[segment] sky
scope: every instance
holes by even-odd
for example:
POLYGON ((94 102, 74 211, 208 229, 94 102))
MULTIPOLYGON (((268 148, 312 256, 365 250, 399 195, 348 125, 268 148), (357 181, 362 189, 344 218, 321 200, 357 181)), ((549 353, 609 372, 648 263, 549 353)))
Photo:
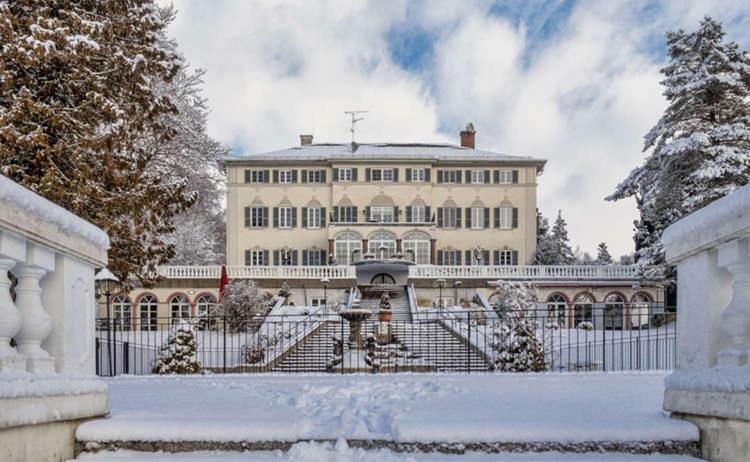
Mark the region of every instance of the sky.
POLYGON ((665 31, 678 29, 695 30, 705 14, 723 22, 728 39, 750 49, 750 8, 746 0, 603 1, 541 0, 432 0, 316 1, 174 0, 178 15, 170 29, 190 66, 206 69, 205 93, 210 105, 209 133, 240 156, 298 145, 300 133, 314 133, 315 142, 349 142, 348 110, 369 110, 357 128, 357 142, 459 142, 459 132, 469 121, 475 125, 477 149, 548 159, 544 173, 538 179, 538 208, 551 219, 561 210, 573 245, 595 255, 598 242, 606 242, 614 256, 633 252, 633 221, 637 216, 634 200, 608 202, 603 199, 644 159, 643 137, 658 120, 665 106, 659 70, 666 62, 665 31))

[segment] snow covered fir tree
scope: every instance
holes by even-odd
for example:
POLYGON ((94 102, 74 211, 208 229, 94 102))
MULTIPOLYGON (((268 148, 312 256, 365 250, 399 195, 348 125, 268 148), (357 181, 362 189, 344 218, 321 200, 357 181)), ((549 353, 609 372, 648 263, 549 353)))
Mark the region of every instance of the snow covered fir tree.
POLYGON ((493 337, 490 342, 491 348, 495 350, 495 369, 502 372, 541 372, 546 370, 546 363, 543 345, 537 335, 537 325, 533 312, 538 301, 538 293, 535 286, 522 282, 505 281, 499 284, 490 300, 498 318, 497 324, 493 330, 493 337))
POLYGON ((750 180, 750 56, 734 42, 725 42, 722 24, 706 16, 694 32, 679 30, 667 33, 669 64, 662 69, 664 94, 669 104, 659 121, 646 135, 643 150, 649 153, 643 165, 636 167, 607 200, 635 199, 641 217, 635 223, 636 259, 652 275, 663 274, 666 270, 661 239, 664 230, 675 221, 744 185, 750 180))
POLYGON ((215 318, 212 322, 225 323, 228 330, 232 332, 245 332, 249 328, 257 324, 257 318, 266 315, 270 308, 269 304, 272 296, 258 287, 255 281, 247 279, 235 279, 225 286, 219 303, 213 305, 209 311, 210 316, 215 318))
POLYGON ((569 243, 566 221, 562 218, 562 212, 558 210, 558 214, 553 227, 550 231, 547 219, 539 214, 537 218, 538 225, 537 248, 535 259, 535 263, 541 265, 568 265, 575 264, 576 260, 572 249, 569 243))
POLYGON ((606 243, 603 242, 598 245, 597 250, 597 256, 594 262, 598 265, 610 265, 614 263, 613 259, 607 247, 606 243))
POLYGON ((188 322, 180 322, 173 329, 168 338, 167 343, 160 348, 160 357, 154 362, 153 373, 158 374, 196 374, 202 372, 202 365, 197 359, 197 347, 195 335, 193 328, 188 322))

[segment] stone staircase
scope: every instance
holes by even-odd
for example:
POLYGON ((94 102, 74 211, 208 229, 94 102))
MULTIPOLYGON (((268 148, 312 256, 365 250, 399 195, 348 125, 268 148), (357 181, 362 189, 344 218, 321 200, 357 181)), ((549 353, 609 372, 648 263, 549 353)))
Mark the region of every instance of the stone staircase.
POLYGON ((392 314, 392 321, 405 322, 411 322, 412 318, 405 287, 400 285, 377 285, 361 289, 362 297, 360 304, 361 308, 366 308, 371 310, 374 317, 379 310, 380 295, 384 292, 388 292, 390 298, 392 314))

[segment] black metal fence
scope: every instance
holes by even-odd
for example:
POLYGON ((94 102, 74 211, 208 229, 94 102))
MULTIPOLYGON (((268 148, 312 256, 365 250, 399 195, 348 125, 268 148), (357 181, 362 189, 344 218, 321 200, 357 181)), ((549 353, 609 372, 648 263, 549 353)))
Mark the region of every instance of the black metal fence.
POLYGON ((595 305, 558 305, 527 311, 499 313, 458 309, 422 310, 411 320, 379 321, 377 312, 368 316, 362 313, 347 317, 368 317, 360 322, 346 319, 333 312, 319 308, 311 314, 243 318, 231 317, 150 318, 142 322, 123 318, 99 320, 97 325, 96 360, 97 374, 105 376, 124 374, 151 374, 159 359, 170 356, 169 341, 179 331, 192 332, 180 340, 194 339, 195 351, 189 360, 199 362, 203 371, 215 373, 308 372, 346 373, 351 372, 470 372, 565 371, 612 371, 670 369, 674 367, 676 355, 676 314, 662 306, 641 304, 595 305))

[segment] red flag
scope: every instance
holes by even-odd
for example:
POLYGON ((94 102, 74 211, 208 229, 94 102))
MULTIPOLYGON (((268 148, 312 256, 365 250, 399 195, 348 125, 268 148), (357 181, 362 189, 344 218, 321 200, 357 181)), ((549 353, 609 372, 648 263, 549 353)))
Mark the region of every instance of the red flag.
POLYGON ((219 289, 219 300, 221 300, 222 295, 226 285, 227 285, 229 281, 228 274, 226 269, 226 265, 222 265, 219 289))

